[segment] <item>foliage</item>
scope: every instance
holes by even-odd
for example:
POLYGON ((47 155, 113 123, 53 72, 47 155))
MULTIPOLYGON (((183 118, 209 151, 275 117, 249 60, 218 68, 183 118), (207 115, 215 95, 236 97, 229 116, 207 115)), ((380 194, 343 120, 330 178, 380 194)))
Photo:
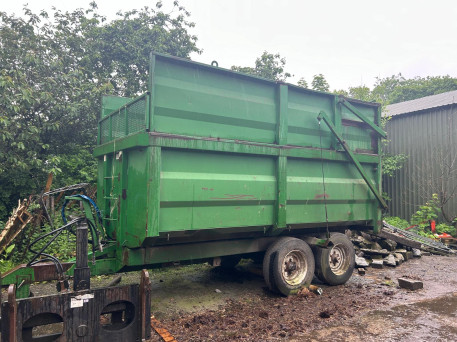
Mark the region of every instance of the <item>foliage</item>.
POLYGON ((398 86, 394 87, 388 97, 389 104, 412 100, 423 97, 437 94, 454 90, 457 90, 457 78, 453 78, 449 76, 441 76, 431 77, 429 76, 424 78, 420 77, 416 77, 412 79, 405 79, 401 80, 398 86))
POLYGON ((297 83, 297 85, 304 88, 308 88, 308 84, 306 80, 304 80, 306 79, 302 77, 297 83))
MULTIPOLYGON (((408 156, 404 154, 399 154, 393 155, 387 152, 387 147, 390 141, 389 139, 381 139, 381 149, 382 171, 382 175, 390 177, 394 177, 396 171, 401 169, 406 161, 408 160, 408 156)), ((392 117, 381 117, 381 126, 384 130, 387 123, 392 117)))
POLYGON ((419 226, 424 225, 428 225, 430 220, 436 220, 438 216, 439 206, 439 200, 437 194, 433 194, 431 200, 427 201, 425 205, 420 206, 418 211, 412 215, 411 220, 412 224, 418 224, 419 226))
POLYGON ((325 78, 323 74, 318 74, 313 76, 313 79, 311 83, 311 86, 313 90, 321 91, 325 92, 329 91, 329 85, 325 78))
POLYGON ((367 101, 378 102, 385 105, 417 99, 423 97, 450 91, 457 90, 457 78, 453 78, 449 76, 417 77, 410 79, 406 79, 400 74, 384 78, 377 78, 374 86, 372 90, 366 86, 352 87, 346 94, 351 97, 367 101))
MULTIPOLYGON (((40 237, 64 225, 63 221, 61 217, 60 211, 56 211, 56 215, 51 217, 52 225, 47 221, 39 223, 35 222, 27 226, 25 230, 16 239, 16 243, 17 247, 11 257, 14 264, 28 263, 35 255, 28 249, 31 243, 40 237)), ((67 261, 75 256, 76 250, 76 238, 74 234, 67 230, 65 230, 46 248, 45 252, 57 258, 63 262, 67 261)), ((84 215, 79 207, 79 203, 75 203, 72 207, 66 207, 66 216, 79 217, 84 215)), ((40 251, 51 239, 55 235, 51 235, 37 242, 32 248, 36 251, 40 251)), ((73 232, 75 232, 75 227, 72 227, 73 232)), ((87 249, 91 252, 91 246, 87 249)), ((39 211, 39 207, 35 210, 39 211)))
POLYGON ((396 227, 404 229, 408 228, 410 225, 410 223, 406 220, 402 219, 398 217, 384 217, 383 219, 389 224, 396 227))
MULTIPOLYGON (((417 226, 411 229, 418 234, 427 237, 431 238, 435 238, 435 235, 431 232, 430 225, 430 220, 437 220, 440 207, 439 197, 437 194, 433 194, 431 199, 427 201, 424 205, 420 206, 418 211, 412 215, 411 219, 411 223, 417 226)), ((456 228, 455 227, 445 223, 441 223, 436 225, 436 233, 438 234, 447 233, 453 236, 457 236, 456 228)), ((389 223, 400 228, 406 228, 410 225, 407 221, 396 217, 393 217, 384 219, 389 223)))
MULTIPOLYGON (((11 258, 14 265, 29 262, 35 254, 34 254, 28 250, 28 243, 32 242, 39 237, 51 231, 52 229, 48 222, 39 227, 35 227, 29 226, 24 234, 28 237, 26 239, 22 236, 17 239, 17 248, 11 258)), ((46 248, 45 252, 57 258, 61 261, 66 261, 75 256, 76 249, 75 242, 75 236, 67 232, 63 232, 46 248)), ((40 241, 34 246, 34 250, 38 251, 41 250, 50 239, 48 236, 47 238, 40 241)), ((55 229, 59 227, 63 224, 56 221, 55 229)))
POLYGON ((429 228, 431 220, 436 220, 438 217, 439 206, 438 205, 438 194, 433 194, 431 200, 427 201, 425 205, 420 206, 418 211, 412 215, 411 219, 411 223, 412 223, 418 226, 414 228, 414 231, 420 235, 431 238, 434 238, 433 234, 429 228))
MULTIPOLYGON (((431 231, 429 224, 426 218, 435 216, 436 210, 433 203, 428 203, 422 207, 413 217, 412 222, 419 225, 417 227, 411 228, 419 235, 431 238, 435 238, 435 235, 431 231), (425 223, 419 224, 421 222, 425 223)), ((398 217, 384 217, 383 219, 389 224, 402 229, 410 228, 410 223, 406 220, 402 219, 398 217)), ((436 234, 440 234, 445 233, 449 234, 455 237, 457 236, 457 232, 455 227, 445 223, 441 223, 436 225, 436 234)), ((434 202, 433 198, 431 202, 434 202)))
POLYGON ((457 231, 455 227, 447 224, 446 223, 442 223, 437 225, 436 226, 436 230, 437 234, 441 234, 446 233, 452 235, 453 237, 457 237, 457 231))
POLYGON ((285 58, 281 58, 280 53, 274 54, 269 53, 265 50, 262 55, 256 59, 254 68, 250 67, 232 66, 231 68, 232 70, 256 76, 271 80, 278 81, 287 81, 285 80, 292 75, 284 70, 286 61, 285 58))
POLYGON ((14 265, 13 259, 12 261, 10 257, 15 247, 14 243, 13 245, 9 245, 4 251, 0 257, 0 273, 2 273, 13 268, 15 264, 14 265))
POLYGON ((401 169, 408 158, 408 156, 404 154, 393 155, 386 152, 385 146, 388 142, 388 140, 382 140, 383 148, 381 149, 382 167, 382 175, 390 177, 394 177, 396 171, 401 169))
POLYGON ((169 13, 162 12, 160 1, 155 7, 118 13, 117 19, 110 21, 98 13, 96 3, 92 2, 88 8, 66 13, 56 9, 51 13, 43 11, 37 14, 25 7, 23 17, 17 17, 0 11, 0 94, 0 183, 2 187, 0 194, 0 219, 7 216, 19 199, 41 191, 49 172, 55 173, 54 183, 56 187, 95 179, 94 159, 91 154, 96 142, 98 115, 101 95, 108 94, 131 97, 145 91, 147 86, 148 58, 151 50, 188 58, 191 52, 199 52, 196 46, 197 38, 187 32, 195 25, 188 21, 189 13, 175 1, 173 10, 169 13))

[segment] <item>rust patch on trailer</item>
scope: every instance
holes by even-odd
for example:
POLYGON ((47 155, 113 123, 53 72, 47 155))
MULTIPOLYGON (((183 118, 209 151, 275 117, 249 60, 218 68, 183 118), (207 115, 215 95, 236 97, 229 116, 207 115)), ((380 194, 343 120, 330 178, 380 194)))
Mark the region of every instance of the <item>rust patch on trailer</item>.
POLYGON ((123 254, 122 256, 122 260, 124 265, 128 265, 129 260, 129 256, 128 249, 124 248, 123 254))
POLYGON ((323 194, 317 194, 314 198, 316 199, 327 198, 325 199, 329 198, 329 195, 325 193, 323 194))

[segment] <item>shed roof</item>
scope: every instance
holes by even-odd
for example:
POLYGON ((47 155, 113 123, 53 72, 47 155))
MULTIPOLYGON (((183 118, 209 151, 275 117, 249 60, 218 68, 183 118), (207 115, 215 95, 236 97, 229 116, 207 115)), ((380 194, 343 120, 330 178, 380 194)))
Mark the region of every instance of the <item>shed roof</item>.
POLYGON ((409 101, 402 102, 386 106, 386 108, 383 114, 385 116, 392 116, 415 112, 419 111, 443 106, 457 103, 457 90, 448 92, 435 95, 428 96, 421 98, 409 101))

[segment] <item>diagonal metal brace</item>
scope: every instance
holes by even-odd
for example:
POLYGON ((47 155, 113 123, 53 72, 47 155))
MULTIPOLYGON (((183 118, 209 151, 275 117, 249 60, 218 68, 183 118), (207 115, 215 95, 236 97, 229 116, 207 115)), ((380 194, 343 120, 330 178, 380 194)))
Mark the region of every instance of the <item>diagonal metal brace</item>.
POLYGON ((387 139, 387 133, 371 121, 356 108, 344 98, 339 98, 339 102, 364 122, 372 129, 382 137, 387 139))
POLYGON ((320 122, 321 118, 327 125, 331 131, 335 136, 346 152, 349 157, 352 161, 363 178, 372 192, 375 196, 383 209, 387 209, 387 205, 379 192, 373 184, 355 155, 341 136, 337 133, 336 128, 333 124, 330 119, 324 111, 321 111, 317 118, 320 122))

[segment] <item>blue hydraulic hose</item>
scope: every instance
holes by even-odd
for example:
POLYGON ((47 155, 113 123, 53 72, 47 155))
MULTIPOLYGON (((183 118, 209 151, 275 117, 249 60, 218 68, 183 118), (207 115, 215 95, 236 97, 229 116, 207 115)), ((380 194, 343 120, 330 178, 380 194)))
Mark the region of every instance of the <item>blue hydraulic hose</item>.
MULTIPOLYGON (((101 213, 98 207, 94 201, 89 197, 85 195, 75 195, 72 197, 79 197, 83 199, 88 201, 94 208, 98 219, 101 224, 102 222, 102 220, 101 213)), ((64 224, 68 223, 67 222, 67 220, 65 216, 65 208, 69 200, 66 200, 63 205, 62 208, 61 213, 64 224)))

